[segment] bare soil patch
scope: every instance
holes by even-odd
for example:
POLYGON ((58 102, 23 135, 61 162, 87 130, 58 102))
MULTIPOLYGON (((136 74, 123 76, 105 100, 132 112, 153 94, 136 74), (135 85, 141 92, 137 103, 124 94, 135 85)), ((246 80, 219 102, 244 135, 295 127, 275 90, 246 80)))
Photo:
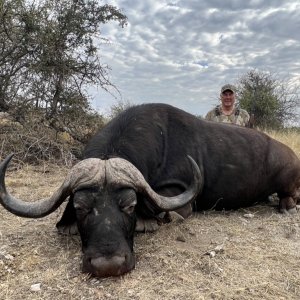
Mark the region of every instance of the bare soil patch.
MULTIPOLYGON (((300 270, 299 266, 300 256, 300 213, 291 217, 278 214, 273 206, 261 205, 236 211, 199 213, 182 222, 178 221, 164 225, 155 233, 138 234, 135 239, 136 267, 130 274, 117 278, 94 279, 81 272, 81 251, 80 238, 76 236, 59 236, 54 226, 63 212, 63 206, 51 215, 42 219, 25 219, 17 217, 0 208, 0 299, 140 299, 185 299, 300 299, 300 270), (38 291, 30 291, 33 284, 38 284, 38 291)), ((21 169, 8 171, 7 186, 12 194, 30 201, 49 196, 60 184, 68 170, 54 165, 42 165, 40 166, 26 166, 21 169)))

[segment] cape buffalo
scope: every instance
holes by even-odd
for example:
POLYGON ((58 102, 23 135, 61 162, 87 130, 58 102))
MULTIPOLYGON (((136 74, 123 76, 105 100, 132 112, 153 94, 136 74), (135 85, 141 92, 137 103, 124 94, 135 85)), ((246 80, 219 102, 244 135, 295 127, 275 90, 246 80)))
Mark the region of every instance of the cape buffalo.
POLYGON ((84 150, 84 159, 73 167, 60 187, 50 198, 31 203, 14 198, 6 190, 4 181, 6 168, 12 156, 7 157, 2 163, 0 169, 0 200, 3 206, 14 214, 25 217, 36 218, 46 216, 58 208, 65 199, 69 199, 61 220, 57 223, 58 231, 66 233, 74 233, 78 230, 81 236, 83 253, 83 270, 99 277, 121 275, 133 269, 135 265, 133 246, 134 231, 155 230, 158 224, 166 219, 169 211, 175 210, 185 217, 191 214, 192 210, 219 209, 236 209, 265 199, 273 193, 277 193, 280 200, 279 207, 282 212, 294 212, 300 197, 300 161, 290 148, 261 132, 247 128, 202 120, 177 108, 164 104, 145 104, 129 108, 111 121, 96 135, 90 141, 84 150))

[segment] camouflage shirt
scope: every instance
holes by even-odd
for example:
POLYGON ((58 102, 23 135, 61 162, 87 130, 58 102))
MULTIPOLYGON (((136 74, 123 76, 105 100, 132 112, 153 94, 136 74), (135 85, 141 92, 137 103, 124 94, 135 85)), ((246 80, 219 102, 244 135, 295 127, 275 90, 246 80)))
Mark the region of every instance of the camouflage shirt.
POLYGON ((233 114, 227 115, 223 114, 221 108, 221 106, 216 106, 213 110, 209 111, 205 117, 205 119, 211 121, 229 123, 238 125, 243 126, 248 126, 250 117, 247 111, 239 108, 235 108, 232 113, 233 114))

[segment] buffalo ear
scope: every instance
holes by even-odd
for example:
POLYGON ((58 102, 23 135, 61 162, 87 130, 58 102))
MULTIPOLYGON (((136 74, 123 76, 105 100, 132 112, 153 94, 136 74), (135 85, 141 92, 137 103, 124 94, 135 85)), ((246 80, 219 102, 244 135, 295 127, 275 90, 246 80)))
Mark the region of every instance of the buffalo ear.
POLYGON ((72 228, 76 225, 77 219, 76 215, 76 211, 74 207, 74 203, 73 198, 74 198, 74 194, 73 194, 68 198, 68 202, 65 209, 63 214, 60 220, 56 225, 57 228, 59 232, 64 234, 67 233, 71 233, 71 228, 72 228))

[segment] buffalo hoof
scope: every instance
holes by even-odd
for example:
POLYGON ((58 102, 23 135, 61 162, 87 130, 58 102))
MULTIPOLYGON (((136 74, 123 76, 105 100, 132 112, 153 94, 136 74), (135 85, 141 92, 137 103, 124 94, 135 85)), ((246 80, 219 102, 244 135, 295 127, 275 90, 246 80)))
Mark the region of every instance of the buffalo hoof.
POLYGON ((159 229, 158 221, 155 219, 145 219, 137 218, 137 220, 135 230, 137 232, 153 232, 159 229))
POLYGON ((76 223, 74 223, 70 225, 57 225, 57 229, 59 234, 66 235, 75 235, 79 233, 78 228, 76 223))
MULTIPOLYGON (((181 216, 185 219, 192 215, 193 211, 192 206, 193 205, 189 204, 173 212, 175 213, 175 212, 181 216)), ((173 211, 169 212, 172 213, 172 212, 173 211)))
POLYGON ((285 215, 295 215, 297 212, 297 207, 292 208, 287 210, 288 209, 280 209, 280 213, 284 214, 285 215))
POLYGON ((180 214, 175 211, 170 211, 169 213, 168 211, 168 216, 170 220, 170 222, 181 222, 185 220, 185 217, 184 217, 180 214))

